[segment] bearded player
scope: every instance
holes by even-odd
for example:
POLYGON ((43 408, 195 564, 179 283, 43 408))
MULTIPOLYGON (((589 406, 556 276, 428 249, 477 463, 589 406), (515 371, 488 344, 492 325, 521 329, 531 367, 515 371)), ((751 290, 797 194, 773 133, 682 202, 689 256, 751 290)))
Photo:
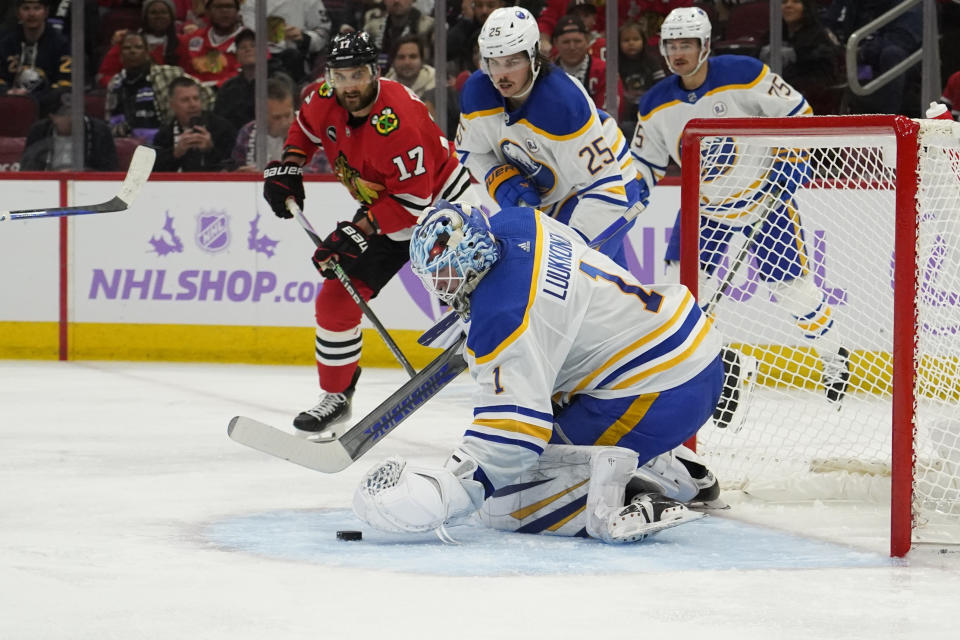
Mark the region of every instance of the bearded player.
POLYGON ((379 53, 366 32, 353 32, 336 36, 328 54, 325 81, 306 97, 296 120, 288 131, 282 162, 269 163, 264 172, 264 196, 278 218, 292 218, 286 204, 289 198, 303 209, 304 193, 301 168, 321 147, 339 179, 361 206, 351 220, 340 221, 317 249, 312 261, 327 279, 316 297, 316 356, 321 392, 319 403, 298 415, 293 423, 299 435, 310 438, 349 417, 351 401, 360 372, 361 341, 361 310, 329 269, 331 261, 337 261, 350 278, 355 289, 366 301, 375 296, 409 259, 409 240, 418 217, 439 199, 480 201, 471 188, 468 171, 459 164, 451 144, 432 120, 425 105, 403 85, 380 77, 376 62, 379 53))

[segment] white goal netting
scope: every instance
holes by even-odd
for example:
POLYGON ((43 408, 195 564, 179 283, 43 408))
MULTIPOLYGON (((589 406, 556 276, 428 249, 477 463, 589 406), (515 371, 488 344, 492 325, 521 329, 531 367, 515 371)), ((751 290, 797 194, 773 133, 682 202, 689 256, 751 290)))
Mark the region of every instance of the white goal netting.
POLYGON ((897 307, 913 313, 915 335, 897 366, 904 367, 911 355, 916 371, 913 397, 908 408, 914 432, 913 525, 937 538, 960 541, 952 527, 960 523, 960 124, 923 120, 914 138, 856 130, 854 117, 848 131, 791 132, 781 136, 756 136, 719 130, 700 139, 700 304, 715 298, 714 321, 730 349, 728 370, 740 368, 740 381, 727 380, 737 392, 738 410, 722 414, 698 433, 698 450, 727 488, 821 499, 890 499, 890 468, 893 454, 894 314, 897 307), (904 298, 908 278, 894 278, 896 233, 912 232, 915 226, 917 259, 909 272, 916 282, 916 295, 904 298), (918 171, 904 171, 903 156, 907 144, 918 149, 918 171))

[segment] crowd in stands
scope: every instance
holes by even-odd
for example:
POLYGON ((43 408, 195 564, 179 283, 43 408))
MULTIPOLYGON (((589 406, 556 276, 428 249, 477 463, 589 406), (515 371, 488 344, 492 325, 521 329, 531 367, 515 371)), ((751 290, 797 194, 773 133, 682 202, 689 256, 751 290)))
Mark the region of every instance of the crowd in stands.
MULTIPOLYGON (((69 101, 72 84, 70 5, 84 6, 85 159, 89 170, 123 170, 136 144, 149 144, 158 149, 157 171, 254 171, 254 84, 256 53, 256 2, 266 2, 268 63, 268 160, 279 158, 283 140, 301 98, 322 77, 324 54, 333 34, 351 30, 367 30, 382 53, 379 63, 384 76, 401 82, 418 95, 451 136, 459 116, 459 89, 478 67, 477 34, 490 12, 509 3, 501 0, 449 0, 445 17, 436 16, 432 0, 93 0, 11 0, 0 15, 0 157, 0 170, 10 170, 18 160, 21 170, 57 170, 71 167, 71 125, 69 101), (446 23, 446 69, 434 69, 433 50, 438 19, 446 23), (445 92, 446 114, 435 113, 439 91, 445 92)), ((541 51, 562 69, 579 80, 597 105, 615 116, 629 136, 635 123, 637 100, 668 72, 658 51, 659 28, 664 16, 676 7, 699 6, 707 11, 714 26, 712 54, 737 53, 769 61, 769 3, 765 0, 618 0, 617 104, 606 103, 606 0, 515 0, 539 17, 541 51)), ((843 46, 854 31, 898 4, 898 0, 782 0, 782 76, 808 98, 816 113, 899 113, 919 117, 920 65, 868 97, 856 98, 847 88, 843 46)), ((874 79, 921 46, 923 6, 917 5, 861 43, 856 74, 862 84, 874 79)), ((960 0, 939 0, 943 98, 956 118, 960 109, 960 50, 957 44, 960 0)), ((306 170, 330 172, 322 153, 306 170)))

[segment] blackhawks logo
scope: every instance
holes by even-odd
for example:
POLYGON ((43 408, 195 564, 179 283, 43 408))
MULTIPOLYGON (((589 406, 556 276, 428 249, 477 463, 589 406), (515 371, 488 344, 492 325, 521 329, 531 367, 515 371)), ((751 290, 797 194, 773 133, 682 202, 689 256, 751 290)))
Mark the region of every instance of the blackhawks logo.
POLYGON ((325 80, 317 90, 318 95, 323 98, 330 98, 333 94, 333 87, 327 82, 325 80))
POLYGON ((390 107, 386 107, 378 114, 372 115, 370 122, 378 133, 385 136, 397 129, 399 125, 399 120, 397 116, 390 107))
POLYGON ((352 197, 358 201, 368 205, 373 203, 379 196, 379 192, 385 189, 383 185, 363 179, 357 170, 350 166, 344 153, 341 151, 338 155, 334 164, 334 170, 337 177, 349 190, 352 197))

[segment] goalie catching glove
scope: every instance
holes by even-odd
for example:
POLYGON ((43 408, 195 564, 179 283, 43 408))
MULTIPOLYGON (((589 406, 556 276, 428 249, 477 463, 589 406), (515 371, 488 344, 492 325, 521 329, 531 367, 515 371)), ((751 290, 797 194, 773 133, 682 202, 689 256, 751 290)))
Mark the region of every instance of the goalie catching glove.
POLYGON ((343 221, 338 224, 336 229, 325 238, 315 251, 312 260, 318 271, 328 279, 335 277, 328 266, 328 262, 335 256, 340 265, 345 269, 354 263, 369 248, 369 240, 367 234, 355 224, 351 222, 343 221))
POLYGON ((408 465, 404 459, 396 456, 388 458, 368 471, 362 479, 354 495, 353 508, 358 518, 381 530, 398 533, 416 533, 433 531, 446 524, 454 524, 472 515, 482 504, 484 493, 483 486, 471 478, 476 462, 467 457, 458 457, 456 452, 447 463, 447 468, 427 468, 408 465))
POLYGON ((286 204, 287 199, 292 197, 298 208, 303 209, 305 196, 303 184, 302 169, 298 164, 291 162, 284 162, 272 161, 265 166, 264 173, 264 186, 263 195, 277 217, 288 219, 294 216, 288 210, 286 204))

